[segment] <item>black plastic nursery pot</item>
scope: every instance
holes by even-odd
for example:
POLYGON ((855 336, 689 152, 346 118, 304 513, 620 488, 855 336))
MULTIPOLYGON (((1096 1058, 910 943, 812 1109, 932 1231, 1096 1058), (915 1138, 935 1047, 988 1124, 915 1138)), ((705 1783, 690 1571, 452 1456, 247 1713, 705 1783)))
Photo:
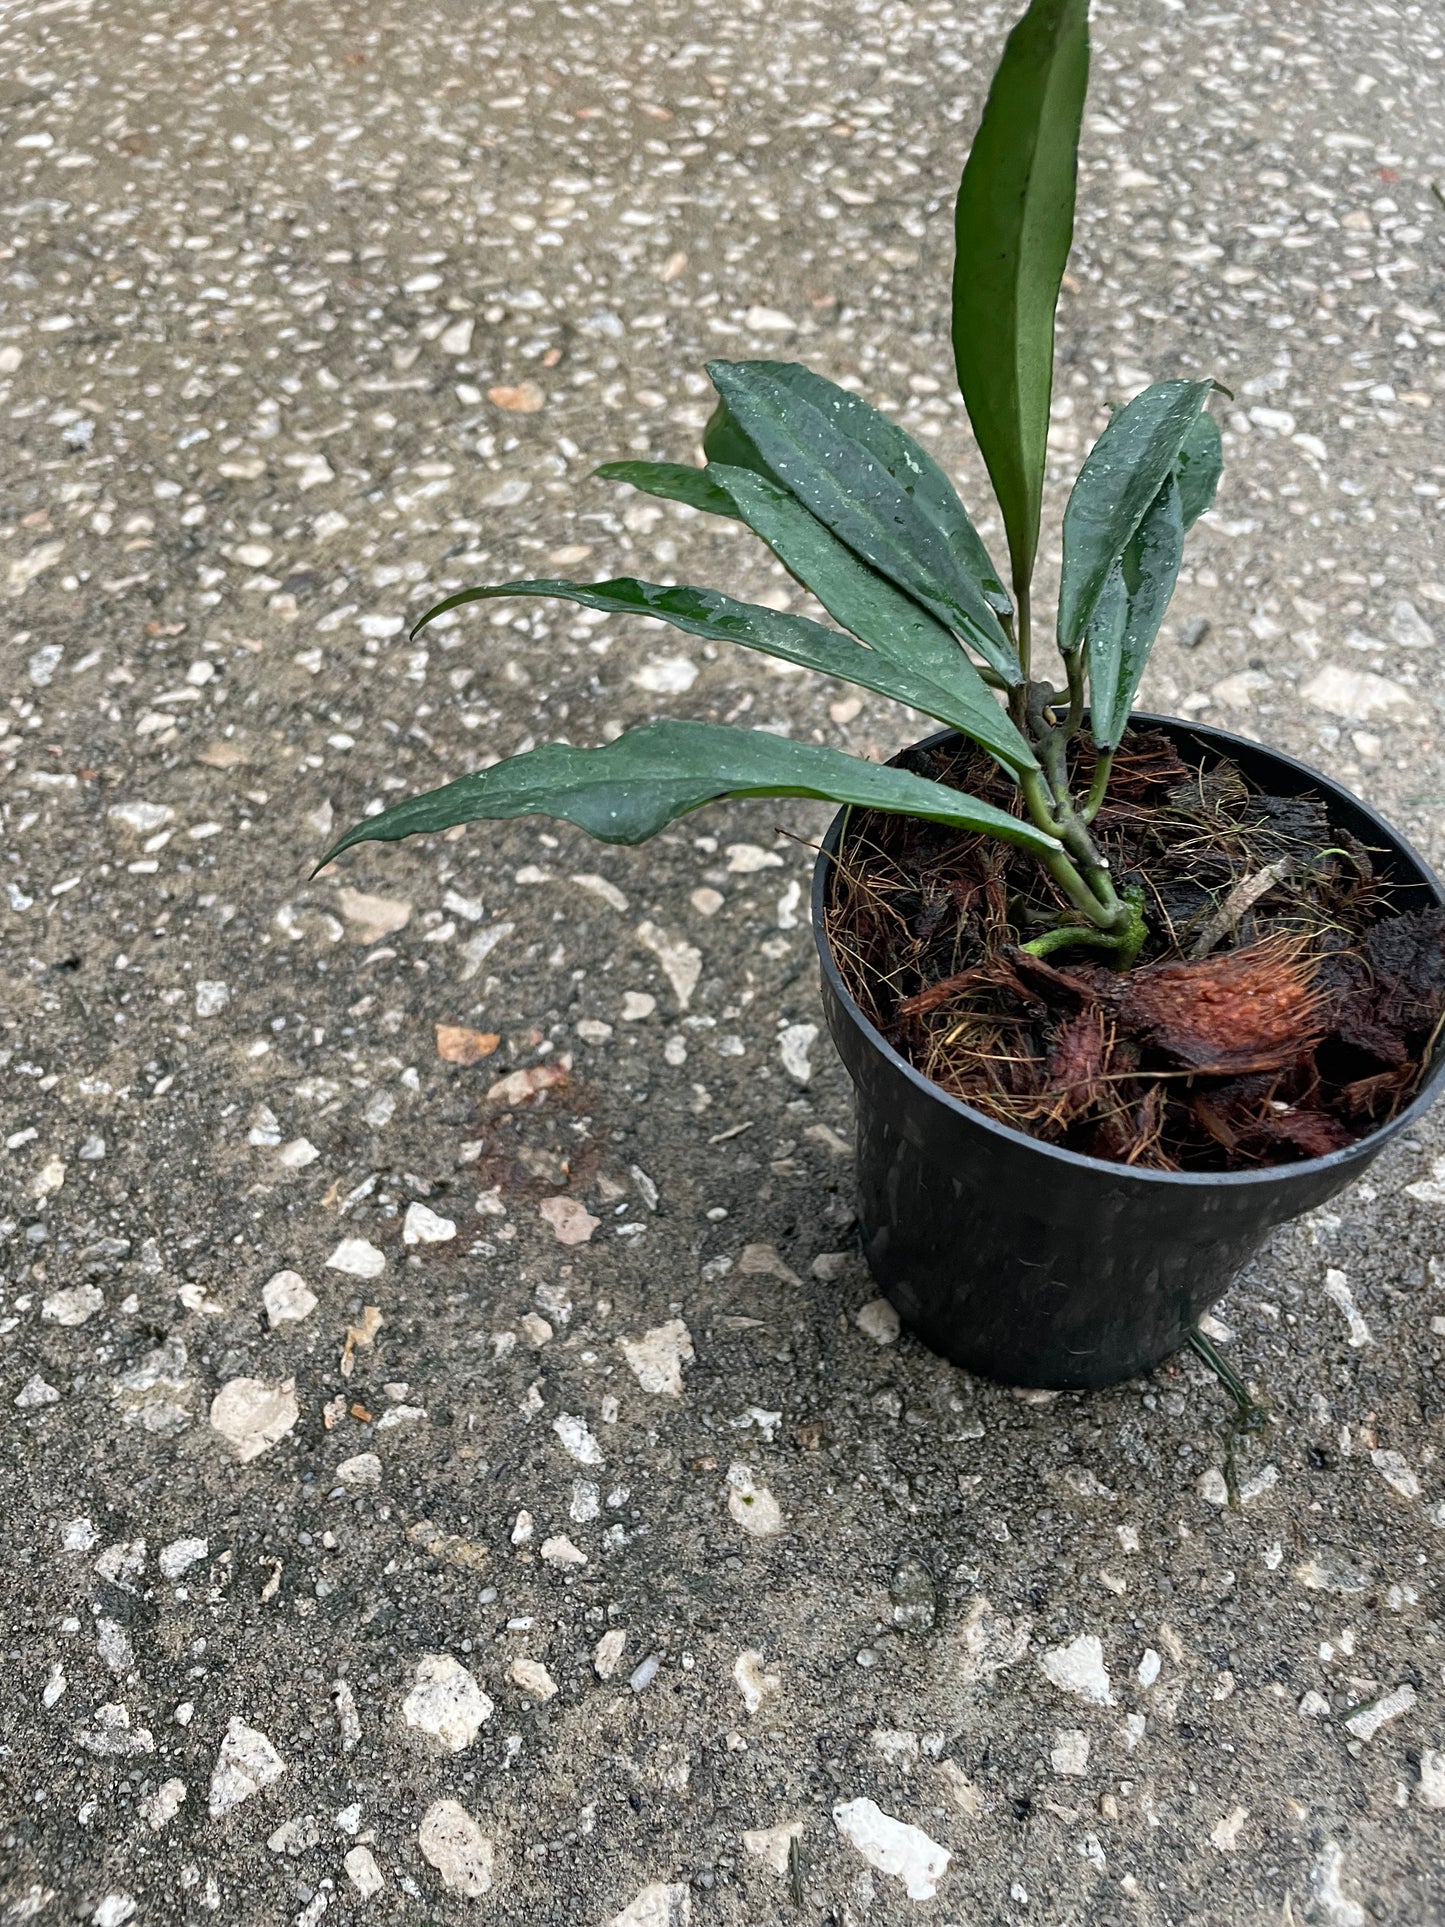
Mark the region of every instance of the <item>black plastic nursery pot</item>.
MULTIPOLYGON (((856 1091, 858 1211, 864 1254, 875 1279, 911 1330, 931 1349, 973 1372, 1011 1385, 1062 1390, 1100 1389, 1148 1371, 1177 1351, 1272 1229, 1332 1199, 1417 1121, 1439 1092, 1445 1053, 1437 1054, 1411 1103, 1386 1125, 1329 1156, 1241 1172, 1170 1173, 1096 1159, 1035 1139, 972 1109, 926 1078, 885 1042, 846 989, 827 941, 824 917, 847 810, 833 820, 816 867, 812 905, 827 1023, 856 1091)), ((1441 884, 1403 837, 1360 799, 1303 763, 1229 732, 1140 713, 1133 722, 1168 734, 1186 762, 1232 760, 1265 794, 1321 796, 1333 825, 1358 836, 1396 886, 1398 909, 1408 911, 1445 903, 1441 884)), ((945 729, 916 747, 934 747, 959 740, 945 729)))

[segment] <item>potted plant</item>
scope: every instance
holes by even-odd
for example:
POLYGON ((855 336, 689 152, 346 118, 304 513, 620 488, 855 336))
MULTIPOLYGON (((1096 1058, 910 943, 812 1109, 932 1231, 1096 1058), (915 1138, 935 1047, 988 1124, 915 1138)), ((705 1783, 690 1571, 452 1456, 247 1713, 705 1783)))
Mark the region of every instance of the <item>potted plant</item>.
POLYGON ((838 626, 692 587, 532 580, 462 590, 421 618, 499 595, 560 597, 602 611, 645 615, 846 680, 909 705, 945 727, 886 766, 763 731, 659 720, 599 748, 541 746, 397 805, 353 827, 328 853, 484 818, 555 815, 608 842, 640 843, 680 816, 724 797, 811 797, 841 804, 816 868, 813 904, 828 1023, 858 1093, 860 1226, 869 1266, 924 1341, 966 1366, 1020 1385, 1099 1387, 1149 1368, 1180 1346, 1270 1228, 1332 1197, 1430 1102, 1441 1067, 1433 1052, 1445 998, 1441 888, 1405 842, 1357 799, 1299 763, 1219 731, 1130 713, 1179 570, 1186 530, 1212 502, 1222 463, 1208 377, 1156 382, 1115 412, 1084 462, 1063 515, 1056 662, 1044 675, 1031 590, 1039 544, 1057 301, 1072 238, 1078 142, 1088 71, 1087 0, 1035 0, 1009 37, 958 190, 952 333, 960 390, 1002 514, 1010 568, 996 568, 952 484, 932 457, 864 399, 793 363, 711 363, 719 403, 704 436, 705 468, 630 460, 598 474, 747 525, 838 626))

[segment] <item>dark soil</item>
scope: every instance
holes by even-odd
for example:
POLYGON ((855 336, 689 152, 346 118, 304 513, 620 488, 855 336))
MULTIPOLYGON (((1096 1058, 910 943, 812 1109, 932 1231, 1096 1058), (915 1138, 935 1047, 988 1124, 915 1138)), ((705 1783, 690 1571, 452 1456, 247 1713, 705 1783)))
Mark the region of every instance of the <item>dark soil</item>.
MULTIPOLYGON (((1368 848, 1330 824, 1322 799, 1260 795, 1229 760, 1190 768, 1161 732, 1126 735, 1095 830, 1118 886, 1141 885, 1151 935, 1134 970, 1118 973, 1081 948, 1040 962, 1017 947, 1070 914, 1043 869, 1024 852, 908 818, 857 811, 839 855, 827 926, 848 989, 888 1042, 934 1082, 979 1110, 1041 1139, 1098 1157, 1164 1170, 1236 1170, 1328 1154, 1386 1123, 1413 1094, 1438 1042, 1445 1005, 1445 911, 1400 911, 1368 848)), ((1013 786, 984 753, 966 744, 906 752, 902 766, 1016 809, 1013 786)), ((1080 742, 1076 780, 1087 787, 1093 749, 1080 742)))

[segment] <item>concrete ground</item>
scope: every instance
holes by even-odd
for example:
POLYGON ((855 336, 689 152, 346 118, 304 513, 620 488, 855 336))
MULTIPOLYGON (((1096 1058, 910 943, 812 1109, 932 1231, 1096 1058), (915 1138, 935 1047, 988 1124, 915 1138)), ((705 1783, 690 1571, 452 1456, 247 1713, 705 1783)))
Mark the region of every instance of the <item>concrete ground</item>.
MULTIPOLYGON (((1250 1435, 1194 1361, 1096 1397, 1020 1395, 966 1378, 890 1328, 850 1241, 850 1094, 819 1025, 806 895, 815 808, 717 810, 632 853, 532 822, 358 854, 308 883, 332 825, 559 732, 581 743, 658 713, 730 718, 890 751, 919 727, 886 705, 649 627, 512 603, 407 642, 406 621, 447 588, 522 573, 644 573, 787 599, 754 542, 588 478, 596 461, 634 451, 690 459, 707 411, 706 357, 780 354, 847 378, 925 437, 982 501, 946 347, 951 194, 1007 14, 998 4, 526 4, 7 0, 0 7, 0 391, 5 811, 3 1362, 6 1665, 0 1671, 0 1904, 5 1921, 530 1923, 677 1927, 935 1921, 954 1927, 1445 1921, 1445 1652, 1437 1619, 1445 1524, 1441 1124, 1396 1148, 1336 1207, 1276 1236, 1219 1307, 1225 1346, 1274 1414, 1250 1435)), ((1063 306, 1052 513, 1107 403, 1166 373, 1212 373, 1233 390, 1220 504, 1200 527, 1146 696, 1313 758, 1443 856, 1441 482, 1444 45, 1431 8, 1351 0, 1101 7, 1078 241, 1063 306)))

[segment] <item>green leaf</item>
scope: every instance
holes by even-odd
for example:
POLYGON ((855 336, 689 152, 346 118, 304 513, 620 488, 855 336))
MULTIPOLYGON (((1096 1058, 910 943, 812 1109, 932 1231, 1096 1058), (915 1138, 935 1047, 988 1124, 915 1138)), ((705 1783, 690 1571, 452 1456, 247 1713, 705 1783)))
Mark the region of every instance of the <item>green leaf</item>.
POLYGON ((838 539, 963 636, 1012 688, 1022 681, 1022 669, 980 582, 968 573, 933 519, 881 460, 775 371, 776 364, 712 362, 707 368, 735 423, 753 445, 773 476, 794 494, 838 539))
POLYGON ((1176 464, 1175 474, 1179 484, 1184 528, 1188 530, 1213 503, 1222 470, 1223 454, 1220 430, 1212 415, 1205 411, 1198 415, 1188 430, 1176 464))
POLYGON ((649 495, 684 503, 700 511, 737 519, 737 511, 730 496, 709 478, 707 471, 687 465, 647 461, 617 461, 603 464, 593 472, 597 478, 622 481, 649 495))
POLYGON ((1177 462, 1213 386, 1210 381, 1172 380, 1151 385, 1113 416, 1083 464, 1065 511, 1057 642, 1067 656, 1080 645, 1107 580, 1177 462))
POLYGON ((712 465, 708 471, 751 529, 764 540, 792 574, 842 627, 912 678, 921 673, 956 700, 951 722, 1015 769, 1038 767, 1032 750, 991 693, 951 632, 841 543, 797 499, 769 479, 743 469, 712 465))
POLYGON ((957 202, 952 334, 960 388, 1003 515, 1016 590, 1028 584, 1037 552, 1053 366, 1055 310, 1072 239, 1079 135, 1088 77, 1088 0, 1035 0, 1007 41, 960 184, 957 202))
POLYGON ((352 845, 369 840, 391 841, 475 820, 540 815, 566 819, 602 841, 627 844, 643 842, 680 816, 723 798, 798 796, 882 810, 994 836, 1042 855, 1059 850, 1057 840, 996 807, 903 770, 876 765, 828 747, 792 741, 769 733, 698 722, 660 721, 626 733, 607 746, 585 750, 557 743, 537 748, 394 806, 353 826, 324 856, 318 869, 352 845))
POLYGON ((771 473, 755 447, 730 414, 726 402, 720 399, 704 430, 702 447, 709 462, 750 469, 765 475, 771 473))
MULTIPOLYGON (((819 411, 840 432, 869 452, 932 522, 997 614, 1012 614, 1012 601, 953 484, 928 452, 891 419, 862 398, 797 363, 759 362, 736 365, 761 370, 819 411)), ((730 457, 704 443, 711 463, 730 463, 730 457)), ((736 465, 768 471, 754 450, 754 460, 736 465)), ((733 423, 729 432, 745 440, 733 423)))
MULTIPOLYGON (((663 586, 624 578, 586 585, 549 579, 514 582, 459 591, 425 614, 416 629, 446 611, 475 601, 507 596, 553 597, 611 613, 647 616, 709 640, 729 641, 851 682, 907 704, 968 734, 1013 768, 1033 767, 1032 752, 976 676, 978 698, 961 676, 948 688, 922 668, 805 618, 738 601, 714 591, 685 586, 663 586)), ((958 646, 951 644, 957 657, 967 665, 958 646)))
POLYGON ((1139 525, 1096 602, 1087 637, 1091 732, 1099 749, 1115 750, 1127 726, 1130 711, 1174 588, 1183 553, 1184 533, 1181 487, 1172 473, 1139 525))

